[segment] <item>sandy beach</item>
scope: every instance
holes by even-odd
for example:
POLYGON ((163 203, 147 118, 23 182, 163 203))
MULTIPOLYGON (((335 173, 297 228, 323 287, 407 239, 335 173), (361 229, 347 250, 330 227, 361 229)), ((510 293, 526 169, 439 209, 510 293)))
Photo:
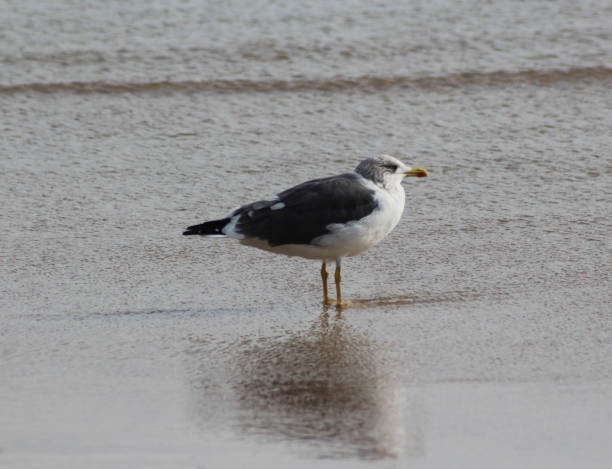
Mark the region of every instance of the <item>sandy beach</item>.
POLYGON ((0 467, 15 468, 115 467, 150 468, 318 467, 343 468, 609 468, 612 455, 612 338, 611 277, 612 140, 610 8, 607 2, 436 2, 429 5, 357 2, 313 5, 185 2, 114 4, 92 1, 77 9, 67 0, 51 7, 36 3, 4 2, 0 51, 0 190, 3 202, 0 234, 0 467), (225 240, 181 236, 183 229, 307 180, 352 170, 363 157, 391 153, 409 165, 427 167, 431 177, 405 182, 406 208, 399 225, 379 246, 343 262, 344 296, 360 305, 338 313, 321 305, 320 264, 309 260, 276 256, 225 240))

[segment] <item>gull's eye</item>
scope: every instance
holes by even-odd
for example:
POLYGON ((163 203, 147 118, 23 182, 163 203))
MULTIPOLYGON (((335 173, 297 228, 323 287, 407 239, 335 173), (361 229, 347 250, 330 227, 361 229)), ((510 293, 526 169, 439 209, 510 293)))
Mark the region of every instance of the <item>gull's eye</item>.
POLYGON ((390 163, 388 164, 384 164, 383 167, 391 171, 392 172, 396 172, 398 168, 398 165, 390 163))

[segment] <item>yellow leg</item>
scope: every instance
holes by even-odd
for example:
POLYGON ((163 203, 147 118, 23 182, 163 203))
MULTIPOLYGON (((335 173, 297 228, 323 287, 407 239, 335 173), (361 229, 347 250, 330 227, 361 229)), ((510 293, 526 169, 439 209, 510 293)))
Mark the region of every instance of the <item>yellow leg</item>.
POLYGON ((323 262, 322 265, 321 270, 321 274, 323 285, 323 302, 325 305, 329 305, 331 303, 329 298, 328 285, 329 271, 328 273, 327 267, 325 262, 323 262))
POLYGON ((335 281, 337 300, 337 305, 341 306, 343 304, 342 299, 342 294, 341 283, 342 279, 341 268, 340 260, 336 261, 335 277, 335 281))

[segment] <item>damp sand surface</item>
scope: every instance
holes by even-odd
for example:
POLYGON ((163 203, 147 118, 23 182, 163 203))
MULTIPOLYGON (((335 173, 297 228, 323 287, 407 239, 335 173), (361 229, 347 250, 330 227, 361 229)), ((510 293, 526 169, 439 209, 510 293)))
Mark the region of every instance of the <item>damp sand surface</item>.
POLYGON ((0 467, 94 468, 373 467, 607 468, 612 457, 612 355, 611 260, 612 140, 610 8, 607 2, 496 2, 399 6, 389 2, 287 7, 270 2, 219 4, 133 2, 130 6, 90 1, 77 13, 70 2, 60 2, 52 9, 26 2, 4 5, 0 66, 0 188, 3 204, 0 220, 0 467), (226 240, 182 238, 183 228, 308 179, 348 171, 364 157, 385 152, 429 170, 430 178, 406 181, 406 210, 398 227, 377 247, 343 262, 344 295, 358 305, 341 312, 322 308, 319 263, 276 256, 226 240))

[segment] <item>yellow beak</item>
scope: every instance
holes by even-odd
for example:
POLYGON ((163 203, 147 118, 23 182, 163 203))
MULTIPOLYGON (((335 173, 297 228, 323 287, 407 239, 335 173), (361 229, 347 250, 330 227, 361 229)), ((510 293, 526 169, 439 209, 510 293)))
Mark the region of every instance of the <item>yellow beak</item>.
POLYGON ((428 172, 426 169, 422 168, 411 168, 406 172, 405 173, 405 177, 426 177, 428 176, 428 172))

